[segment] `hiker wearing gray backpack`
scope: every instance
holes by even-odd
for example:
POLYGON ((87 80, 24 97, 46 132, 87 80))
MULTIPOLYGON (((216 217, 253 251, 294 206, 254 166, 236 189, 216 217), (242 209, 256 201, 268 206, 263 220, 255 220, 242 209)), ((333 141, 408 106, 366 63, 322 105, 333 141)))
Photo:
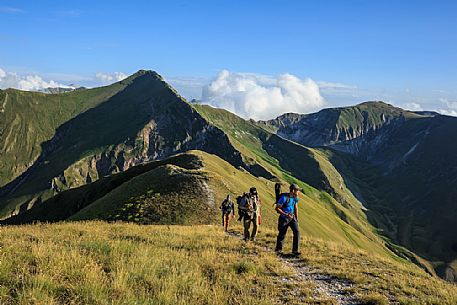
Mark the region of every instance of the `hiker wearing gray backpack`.
POLYGON ((222 224, 224 228, 224 231, 227 232, 230 223, 231 217, 235 215, 234 203, 231 198, 230 193, 222 203, 220 207, 220 208, 222 212, 222 224))
POLYGON ((243 197, 242 203, 239 208, 244 211, 243 223, 244 227, 244 240, 247 241, 249 240, 254 241, 257 233, 258 227, 260 223, 260 214, 261 202, 255 187, 251 187, 250 191, 247 196, 243 197), (252 223, 252 232, 249 231, 252 223))
POLYGON ((278 233, 276 247, 275 251, 278 253, 282 252, 284 240, 288 229, 290 227, 293 233, 293 242, 292 253, 295 257, 300 255, 299 251, 298 253, 299 247, 300 235, 298 223, 298 197, 300 190, 297 184, 294 183, 290 185, 290 192, 288 193, 281 194, 278 199, 276 205, 276 210, 279 214, 278 225, 278 233))

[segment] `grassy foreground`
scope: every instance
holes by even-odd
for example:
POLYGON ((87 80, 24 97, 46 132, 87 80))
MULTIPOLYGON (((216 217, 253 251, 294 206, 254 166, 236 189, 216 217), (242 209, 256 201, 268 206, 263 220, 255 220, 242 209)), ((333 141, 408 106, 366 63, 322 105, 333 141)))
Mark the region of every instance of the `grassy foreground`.
POLYGON ((0 233, 1 252, 0 257, 0 304, 273 304, 275 298, 274 283, 276 275, 287 273, 286 269, 277 264, 274 254, 259 250, 255 245, 244 244, 241 240, 227 236, 214 226, 142 226, 131 224, 109 224, 101 222, 82 222, 47 225, 32 225, 12 227, 2 227, 0 233))
MULTIPOLYGON (((226 236, 218 226, 148 226, 122 223, 80 222, 0 227, 0 304, 278 304, 295 304, 296 300, 284 291, 290 288, 281 281, 285 278, 294 278, 294 270, 282 264, 270 250, 275 238, 275 231, 261 227, 258 244, 245 243, 237 238, 226 236)), ((346 279, 353 284, 352 292, 367 304, 385 304, 389 301, 401 304, 457 304, 457 287, 428 275, 411 263, 391 260, 343 245, 316 239, 302 238, 302 264, 309 265, 322 273, 346 279)), ((314 283, 302 281, 293 281, 299 288, 299 299, 307 304, 334 304, 330 298, 316 298, 314 283)))

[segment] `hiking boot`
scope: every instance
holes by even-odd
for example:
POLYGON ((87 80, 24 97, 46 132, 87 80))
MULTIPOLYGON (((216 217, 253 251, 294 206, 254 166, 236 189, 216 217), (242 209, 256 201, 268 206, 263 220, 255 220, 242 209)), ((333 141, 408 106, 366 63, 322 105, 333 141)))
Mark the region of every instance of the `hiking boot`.
POLYGON ((292 251, 292 256, 295 257, 300 257, 301 253, 299 252, 294 251, 293 253, 292 251))
POLYGON ((276 255, 281 256, 283 253, 281 249, 275 249, 275 251, 276 255))

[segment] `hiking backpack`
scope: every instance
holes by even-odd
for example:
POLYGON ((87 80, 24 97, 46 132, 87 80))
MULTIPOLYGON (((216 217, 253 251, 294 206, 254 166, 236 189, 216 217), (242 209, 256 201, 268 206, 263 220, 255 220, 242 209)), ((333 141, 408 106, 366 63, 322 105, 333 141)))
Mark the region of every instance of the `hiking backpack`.
MULTIPOLYGON (((290 193, 281 193, 281 185, 280 183, 276 183, 275 186, 275 194, 276 200, 274 204, 275 206, 277 205, 279 201, 282 196, 286 196, 286 203, 282 206, 284 207, 288 205, 290 200, 290 193)), ((279 215, 279 212, 278 213, 279 215)))
POLYGON ((222 204, 222 210, 223 212, 228 214, 232 212, 232 206, 233 208, 231 201, 230 201, 226 199, 225 199, 222 204))

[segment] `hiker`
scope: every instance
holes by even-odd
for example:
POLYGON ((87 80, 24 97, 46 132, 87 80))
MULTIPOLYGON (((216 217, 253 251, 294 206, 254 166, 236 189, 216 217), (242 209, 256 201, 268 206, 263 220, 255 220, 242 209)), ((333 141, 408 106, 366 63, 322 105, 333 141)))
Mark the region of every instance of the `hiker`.
POLYGON ((260 223, 260 214, 261 202, 255 187, 251 187, 249 192, 245 198, 247 199, 244 202, 246 205, 244 209, 244 218, 243 222, 244 228, 244 240, 247 241, 249 240, 254 241, 257 233, 258 226, 260 223), (250 227, 252 223, 252 232, 250 232, 250 227))
POLYGON ((222 203, 220 207, 220 208, 222 212, 222 226, 224 227, 224 231, 227 232, 232 215, 234 216, 235 214, 234 204, 231 198, 230 193, 222 203))
POLYGON ((298 208, 297 204, 299 199, 298 197, 300 190, 297 184, 294 183, 290 185, 289 193, 282 194, 277 202, 275 210, 279 213, 278 226, 278 233, 276 247, 275 251, 278 253, 282 252, 284 240, 288 229, 290 227, 293 233, 293 242, 292 253, 295 257, 300 255, 299 251, 298 253, 299 247, 300 235, 298 223, 298 208))
POLYGON ((237 197, 238 213, 239 217, 238 217, 237 221, 241 221, 244 218, 247 206, 248 195, 245 193, 243 193, 243 195, 237 197))

